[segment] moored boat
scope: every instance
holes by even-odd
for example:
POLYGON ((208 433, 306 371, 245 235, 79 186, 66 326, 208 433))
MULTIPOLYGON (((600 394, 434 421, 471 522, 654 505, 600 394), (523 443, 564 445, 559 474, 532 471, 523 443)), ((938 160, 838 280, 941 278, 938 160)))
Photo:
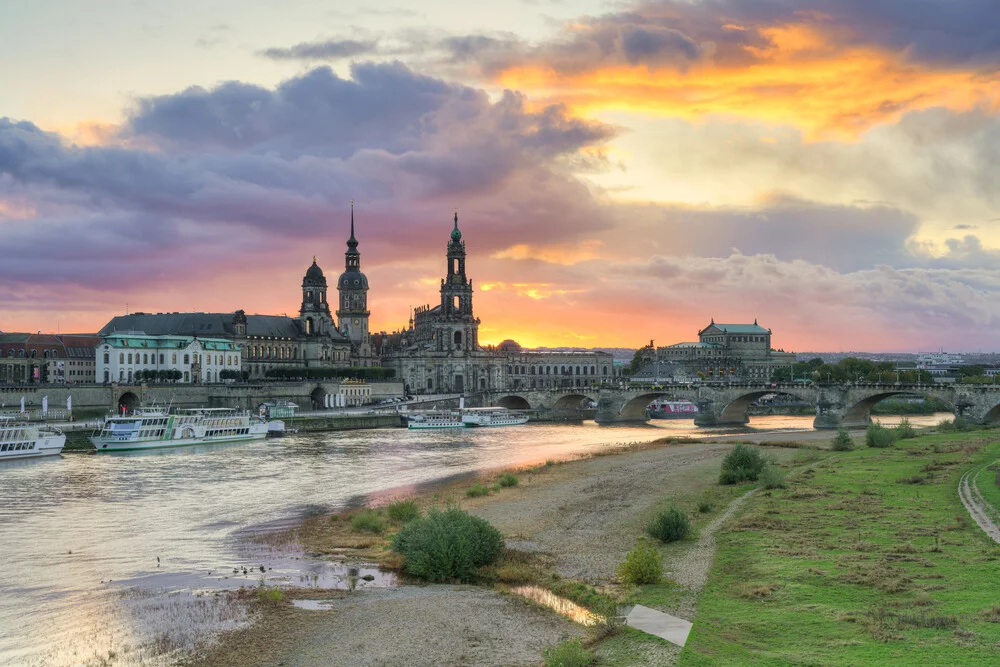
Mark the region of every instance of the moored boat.
POLYGON ((451 410, 445 410, 441 411, 430 411, 426 412, 410 413, 406 415, 408 422, 408 428, 413 429, 461 428, 465 426, 462 420, 462 416, 460 412, 451 410))
POLYGON ((521 410, 512 410, 500 407, 501 408, 471 408, 462 412, 461 417, 463 424, 468 427, 494 427, 520 425, 526 423, 529 419, 527 413, 521 410))
POLYGON ((173 412, 160 408, 139 408, 130 415, 107 417, 101 429, 90 438, 98 452, 122 451, 263 439, 269 430, 267 421, 246 411, 229 408, 202 408, 177 410, 173 412))
POLYGON ((32 425, 8 416, 0 416, 0 461, 57 455, 61 453, 65 444, 66 438, 65 434, 53 427, 32 425))
POLYGON ((696 405, 689 401, 669 399, 658 399, 650 403, 647 408, 647 412, 650 419, 692 419, 696 417, 698 413, 698 409, 696 405))

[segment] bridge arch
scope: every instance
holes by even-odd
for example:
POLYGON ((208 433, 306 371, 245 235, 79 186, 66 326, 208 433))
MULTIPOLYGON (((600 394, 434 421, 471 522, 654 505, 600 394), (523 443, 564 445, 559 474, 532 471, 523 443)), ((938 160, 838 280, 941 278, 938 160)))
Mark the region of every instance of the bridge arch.
MULTIPOLYGON (((914 390, 898 390, 893 389, 878 392, 862 399, 850 406, 844 411, 841 421, 846 426, 867 425, 870 421, 870 413, 872 408, 882 401, 894 396, 907 395, 914 395, 914 390)), ((935 393, 928 393, 924 396, 932 396, 951 406, 954 412, 953 402, 946 397, 935 393)), ((992 409, 998 412, 995 419, 1000 419, 1000 404, 992 409)))
POLYGON ((569 410, 582 409, 584 401, 595 401, 594 397, 587 396, 583 394, 567 394, 569 395, 561 396, 552 406, 552 408, 558 410, 569 410))
POLYGON ((652 392, 642 394, 631 399, 622 407, 619 413, 619 418, 625 420, 631 420, 646 421, 646 407, 653 401, 658 398, 671 395, 667 392, 650 391, 652 392))
POLYGON ((747 410, 750 404, 764 396, 772 394, 790 396, 804 402, 811 403, 813 402, 791 392, 779 389, 768 389, 751 391, 740 395, 730 400, 718 415, 718 422, 723 423, 746 423, 747 419, 747 410))
POLYGON ((524 397, 517 395, 508 395, 500 398, 497 402, 497 406, 509 409, 526 410, 530 409, 531 407, 529 403, 524 397))

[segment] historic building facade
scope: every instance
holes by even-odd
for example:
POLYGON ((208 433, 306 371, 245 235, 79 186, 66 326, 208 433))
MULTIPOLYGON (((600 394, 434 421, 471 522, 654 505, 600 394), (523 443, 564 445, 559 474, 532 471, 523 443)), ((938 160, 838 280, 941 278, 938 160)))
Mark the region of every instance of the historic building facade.
POLYGON ((610 378, 612 372, 612 355, 600 352, 540 352, 524 350, 511 340, 491 349, 479 345, 479 321, 473 311, 473 284, 466 271, 466 248, 456 215, 446 250, 446 271, 440 287, 440 302, 433 307, 428 305, 415 309, 408 329, 387 336, 382 340, 383 364, 396 369, 396 377, 403 381, 409 393, 460 393, 489 390, 576 387, 589 386, 610 378))
POLYGON ((698 332, 699 342, 684 342, 658 348, 651 357, 650 362, 664 365, 675 378, 689 380, 697 377, 701 379, 725 379, 730 378, 765 381, 779 368, 791 365, 795 360, 795 354, 776 350, 771 347, 771 330, 760 326, 755 319, 754 324, 716 324, 713 319, 709 325, 698 332))
POLYGON ((131 383, 137 379, 148 380, 156 379, 169 380, 170 378, 158 374, 162 371, 174 371, 176 381, 187 383, 205 384, 237 379, 242 373, 241 353, 233 340, 218 338, 204 338, 170 335, 154 336, 142 334, 114 333, 103 337, 96 349, 96 375, 99 382, 131 383))
POLYGON ((100 339, 96 336, 84 334, 54 334, 0 333, 0 384, 13 383, 90 383, 95 381, 95 369, 94 348, 100 339))
MULTIPOLYGON (((268 371, 284 368, 320 367, 345 368, 356 366, 380 366, 379 357, 374 353, 369 330, 369 312, 367 308, 368 279, 360 270, 360 255, 354 231, 354 213, 352 204, 350 233, 344 271, 337 280, 337 309, 334 317, 328 299, 328 282, 315 256, 301 283, 301 299, 298 317, 267 315, 248 315, 242 309, 232 313, 135 313, 114 318, 99 331, 102 338, 118 334, 143 335, 154 337, 179 336, 202 339, 209 338, 231 341, 241 360, 242 369, 248 372, 251 379, 265 378, 268 371)), ((192 374, 192 381, 199 381, 200 375, 192 374)), ((108 370, 111 377, 122 374, 108 370)), ((103 369, 98 375, 98 382, 103 376, 103 369)))

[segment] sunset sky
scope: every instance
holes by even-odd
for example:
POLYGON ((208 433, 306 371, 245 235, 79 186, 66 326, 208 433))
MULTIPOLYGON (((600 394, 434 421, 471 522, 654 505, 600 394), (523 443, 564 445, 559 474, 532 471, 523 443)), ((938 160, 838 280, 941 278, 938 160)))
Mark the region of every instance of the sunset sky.
POLYGON ((404 327, 411 307, 436 302, 453 211, 459 210, 482 343, 514 338, 526 346, 631 346, 692 340, 707 321, 757 321, 773 329, 775 345, 791 350, 1000 350, 1000 7, 996 0, 675 0, 631 3, 590 0, 451 1, 191 0, 7 0, 0 4, 0 331, 93 331, 124 311, 235 311, 298 314, 301 278, 315 254, 331 282, 342 270, 351 199, 356 200, 356 221, 374 331, 404 327))

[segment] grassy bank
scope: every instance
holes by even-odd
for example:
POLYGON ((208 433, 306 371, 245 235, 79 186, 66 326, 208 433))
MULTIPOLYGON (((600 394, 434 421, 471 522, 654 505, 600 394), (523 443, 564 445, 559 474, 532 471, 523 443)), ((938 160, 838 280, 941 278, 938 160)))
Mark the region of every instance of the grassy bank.
MULTIPOLYGON (((1000 606, 995 583, 1000 575, 1000 546, 994 543, 969 519, 956 494, 957 479, 972 465, 986 466, 1000 455, 1000 444, 990 431, 929 435, 898 442, 891 448, 838 452, 810 466, 789 480, 789 488, 758 492, 717 537, 717 553, 707 586, 699 598, 695 625, 680 660, 681 665, 749 664, 759 665, 996 664, 1000 629, 1000 606)), ((993 485, 993 470, 979 476, 981 490, 993 485)))

